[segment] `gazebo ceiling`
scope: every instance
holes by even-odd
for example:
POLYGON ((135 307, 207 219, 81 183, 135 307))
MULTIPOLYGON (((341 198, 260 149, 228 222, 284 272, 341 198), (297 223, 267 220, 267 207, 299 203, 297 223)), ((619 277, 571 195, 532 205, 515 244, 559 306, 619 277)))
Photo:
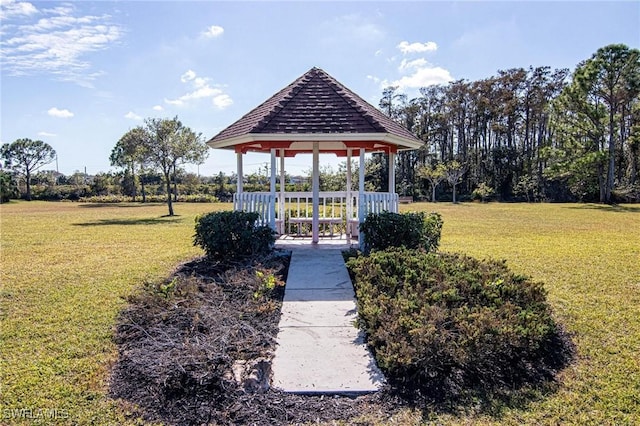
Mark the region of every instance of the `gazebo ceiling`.
POLYGON ((324 71, 315 67, 235 122, 206 143, 213 148, 234 149, 238 153, 253 152, 269 152, 271 148, 284 149, 286 156, 293 156, 299 153, 311 153, 317 141, 320 153, 332 153, 346 157, 349 147, 356 156, 361 148, 368 152, 393 152, 421 147, 423 143, 410 132, 340 83, 324 71))

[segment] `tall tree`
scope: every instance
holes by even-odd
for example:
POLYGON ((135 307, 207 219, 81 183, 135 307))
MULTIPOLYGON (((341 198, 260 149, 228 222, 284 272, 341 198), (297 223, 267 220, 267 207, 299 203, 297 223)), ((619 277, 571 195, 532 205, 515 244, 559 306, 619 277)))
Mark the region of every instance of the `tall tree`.
MULTIPOLYGON (((132 194, 127 194, 133 196, 134 202, 136 197, 136 165, 139 165, 141 173, 143 169, 146 160, 145 143, 145 130, 139 126, 130 130, 121 137, 114 147, 111 153, 110 158, 111 165, 123 168, 128 172, 123 177, 123 179, 131 179, 133 184, 130 186, 132 190, 132 194)), ((146 201, 146 196, 143 179, 141 179, 143 203, 146 201)))
POLYGON ((447 164, 445 170, 445 176, 448 183, 452 186, 453 194, 453 204, 457 203, 456 194, 456 187, 460 181, 460 180, 466 171, 464 165, 455 160, 447 164))
POLYGON ((635 185, 637 180, 638 172, 640 168, 640 102, 636 102, 631 108, 631 122, 629 128, 629 134, 627 148, 627 169, 628 185, 635 185))
POLYGON ((208 155, 209 149, 203 142, 201 134, 196 134, 188 128, 181 125, 181 122, 179 128, 175 135, 173 142, 173 153, 172 164, 174 183, 174 200, 177 200, 178 191, 177 186, 177 178, 180 165, 186 163, 199 165, 203 164, 208 155))
POLYGON ((202 139, 201 135, 195 133, 189 128, 183 125, 181 121, 176 116, 172 119, 149 118, 145 120, 143 129, 145 133, 144 141, 145 155, 150 164, 160 170, 163 176, 166 189, 169 217, 174 215, 171 191, 172 176, 175 169, 181 164, 202 162, 206 158, 208 150, 202 139))
MULTIPOLYGON (((388 188, 389 179, 388 179, 390 171, 389 166, 389 155, 385 153, 373 153, 367 162, 371 165, 367 171, 370 175, 370 181, 373 186, 374 190, 382 192, 395 192, 395 188, 388 188)), ((382 97, 379 103, 379 107, 381 111, 394 120, 401 121, 402 108, 406 104, 407 96, 398 92, 398 86, 387 86, 383 91, 382 97)))
POLYGON ((26 138, 19 139, 10 144, 4 144, 0 149, 0 157, 5 160, 5 167, 14 170, 16 173, 24 175, 26 180, 26 199, 30 201, 32 199, 31 190, 31 177, 32 173, 41 167, 54 161, 56 157, 56 152, 50 145, 40 140, 35 141, 26 138))
POLYGON ((419 177, 423 178, 429 182, 431 187, 432 193, 431 201, 435 203, 436 201, 436 189, 439 184, 445 179, 446 175, 446 168, 443 163, 439 163, 434 166, 430 166, 426 165, 419 168, 417 173, 419 177))
POLYGON ((616 175, 616 159, 618 150, 624 146, 627 136, 623 127, 618 123, 624 123, 625 119, 620 120, 616 119, 617 115, 631 114, 631 106, 640 94, 640 50, 631 48, 622 44, 614 44, 599 49, 593 56, 578 67, 574 73, 572 88, 573 106, 577 113, 583 113, 592 118, 591 123, 596 129, 595 136, 603 139, 594 141, 598 144, 603 143, 602 147, 607 157, 606 174, 602 179, 600 202, 610 203, 616 175))

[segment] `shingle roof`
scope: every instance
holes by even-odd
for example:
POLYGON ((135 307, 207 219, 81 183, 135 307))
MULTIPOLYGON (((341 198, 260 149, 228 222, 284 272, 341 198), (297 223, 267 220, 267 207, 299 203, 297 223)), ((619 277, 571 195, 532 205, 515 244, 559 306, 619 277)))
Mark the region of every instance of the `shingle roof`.
POLYGON ((406 140, 407 144, 400 148, 406 148, 421 143, 411 132, 385 115, 321 69, 314 67, 260 105, 222 131, 208 142, 212 147, 221 146, 230 139, 238 140, 241 144, 242 137, 253 135, 257 138, 267 135, 281 135, 280 140, 291 140, 296 135, 325 135, 324 141, 328 135, 333 135, 339 141, 341 135, 348 135, 352 140, 359 134, 367 135, 369 140, 372 135, 390 136, 397 140, 406 140))

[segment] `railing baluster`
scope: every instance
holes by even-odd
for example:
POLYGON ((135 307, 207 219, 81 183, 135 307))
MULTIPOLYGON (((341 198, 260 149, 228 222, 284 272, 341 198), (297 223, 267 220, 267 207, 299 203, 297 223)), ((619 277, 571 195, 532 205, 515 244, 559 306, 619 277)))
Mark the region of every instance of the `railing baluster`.
MULTIPOLYGON (((291 222, 286 228, 287 218, 311 218, 313 213, 311 209, 312 194, 308 192, 293 192, 285 193, 282 201, 284 204, 283 217, 280 217, 280 212, 275 210, 281 201, 278 195, 273 197, 271 193, 250 193, 244 192, 239 195, 234 193, 234 209, 244 211, 259 213, 259 224, 275 227, 276 219, 283 221, 283 231, 292 233, 291 222)), ((351 220, 363 220, 369 212, 378 214, 385 211, 398 213, 398 195, 394 193, 378 193, 366 192, 360 197, 358 193, 351 193, 348 198, 346 191, 340 192, 323 192, 319 194, 321 199, 319 217, 324 218, 340 218, 347 228, 351 220)))

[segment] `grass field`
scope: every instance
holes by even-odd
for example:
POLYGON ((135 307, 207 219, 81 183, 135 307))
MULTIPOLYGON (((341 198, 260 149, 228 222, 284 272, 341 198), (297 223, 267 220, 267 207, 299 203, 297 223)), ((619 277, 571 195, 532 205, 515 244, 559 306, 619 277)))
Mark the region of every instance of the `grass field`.
MULTIPOLYGON (((113 322, 125 299, 141 282, 165 276, 179 263, 202 252, 192 245, 194 216, 211 210, 231 208, 228 204, 176 204, 177 217, 168 218, 165 205, 100 205, 69 203, 18 202, 0 206, 1 258, 0 287, 0 424, 124 424, 126 409, 107 398, 108 370, 116 355, 111 339, 113 322)), ((474 256, 506 259, 511 268, 545 282, 556 315, 572 334, 578 353, 576 361, 561 374, 559 389, 516 407, 503 407, 499 416, 441 415, 435 421, 450 424, 640 424, 640 206, 611 206, 567 204, 440 204, 406 204, 402 209, 439 211, 445 220, 441 250, 465 252, 474 256)), ((421 415, 407 410, 394 420, 395 424, 416 424, 421 415)))
POLYGON ((166 205, 147 205, 133 204, 111 205, 64 203, 22 202, 0 206, 2 263, 0 303, 1 374, 0 423, 48 424, 53 421, 46 416, 58 417, 60 424, 122 424, 124 420, 119 409, 106 397, 108 369, 115 356, 115 345, 110 341, 115 317, 125 302, 124 298, 141 282, 164 276, 180 262, 202 252, 192 244, 195 215, 229 206, 214 204, 177 204, 175 209, 177 217, 162 217, 167 212, 166 205))
MULTIPOLYGON (((557 392, 529 405, 524 409, 506 409, 501 418, 474 419, 474 423, 527 424, 640 424, 640 206, 611 206, 568 204, 439 204, 434 208, 428 204, 413 205, 406 208, 440 211, 445 221, 440 250, 464 252, 480 258, 489 257, 506 260, 512 269, 545 283, 549 299, 559 320, 566 325, 577 346, 578 360, 561 375, 562 384, 557 392)), ((468 424, 469 418, 449 419, 452 423, 468 424)))

